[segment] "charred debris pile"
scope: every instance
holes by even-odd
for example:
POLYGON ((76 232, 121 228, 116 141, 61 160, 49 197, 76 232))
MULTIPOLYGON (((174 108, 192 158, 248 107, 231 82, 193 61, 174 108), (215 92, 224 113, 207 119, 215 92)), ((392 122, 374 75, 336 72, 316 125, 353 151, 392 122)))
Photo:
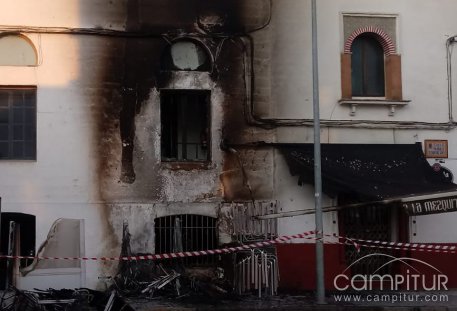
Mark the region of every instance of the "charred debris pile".
POLYGON ((7 311, 98 311, 135 311, 115 290, 106 293, 89 289, 83 288, 71 290, 67 289, 55 290, 55 289, 27 291, 19 290, 15 287, 11 287, 0 295, 0 310, 7 311))
MULTIPOLYGON (((9 311, 62 310, 81 311, 100 310, 104 311, 133 310, 129 305, 128 301, 173 299, 188 302, 233 299, 238 300, 243 298, 256 296, 260 298, 276 295, 279 281, 278 261, 275 252, 275 248, 270 246, 259 249, 248 249, 232 253, 180 258, 172 258, 161 260, 135 260, 121 261, 119 265, 117 275, 113 277, 104 277, 103 281, 108 285, 104 292, 87 289, 54 289, 25 291, 12 287, 0 294, 0 302, 1 310, 9 311)), ((128 225, 124 222, 121 257, 144 258, 150 254, 135 254, 131 252, 130 243, 130 236, 128 225)), ((171 252, 183 252, 182 232, 178 221, 176 227, 172 229, 171 252)), ((239 241, 226 247, 241 245, 252 240, 238 239, 239 241)))
MULTIPOLYGON (((177 299, 195 299, 199 297, 216 300, 230 298, 239 298, 245 295, 255 295, 259 297, 272 296, 277 294, 279 279, 278 263, 274 247, 259 249, 249 249, 228 254, 209 255, 197 257, 171 258, 163 260, 140 260, 122 261, 119 266, 118 274, 114 277, 105 280, 110 283, 110 288, 114 289, 124 297, 130 297, 150 299, 170 298, 177 299)), ((183 248, 183 235, 178 221, 170 239, 172 252, 178 252, 189 251, 183 248)), ((148 254, 132 254, 130 246, 130 236, 127 223, 124 224, 121 256, 126 257, 146 256, 148 254)))

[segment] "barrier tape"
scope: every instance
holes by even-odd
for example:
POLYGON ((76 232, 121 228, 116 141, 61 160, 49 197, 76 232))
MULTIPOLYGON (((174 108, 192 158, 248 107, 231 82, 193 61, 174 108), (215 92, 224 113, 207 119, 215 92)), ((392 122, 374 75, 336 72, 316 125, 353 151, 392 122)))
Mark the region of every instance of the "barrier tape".
POLYGON ((38 256, 16 256, 0 255, 0 259, 4 258, 9 259, 54 260, 71 260, 94 261, 123 261, 146 260, 172 259, 177 258, 191 257, 208 255, 225 254, 255 248, 259 248, 289 241, 294 239, 305 238, 315 234, 315 231, 310 231, 299 234, 286 236, 282 236, 273 240, 268 241, 256 242, 240 246, 223 248, 222 249, 206 250, 160 254, 156 254, 133 256, 109 257, 60 257, 38 256))
MULTIPOLYGON (((341 236, 337 235, 323 234, 323 238, 309 237, 304 238, 317 241, 320 240, 327 244, 346 245, 350 245, 355 247, 358 253, 362 247, 369 248, 378 248, 398 250, 412 251, 427 252, 448 253, 457 254, 457 246, 442 245, 438 245, 423 243, 411 243, 393 242, 370 240, 366 240, 360 239, 341 236), (335 239, 339 239, 336 241, 331 241, 325 240, 326 237, 335 239)), ((319 231, 313 231, 316 233, 319 231)))
POLYGON ((314 236, 318 231, 309 231, 300 234, 284 236, 279 237, 273 240, 250 243, 240 246, 223 248, 219 249, 172 253, 113 257, 61 257, 39 256, 16 256, 0 255, 0 259, 60 260, 102 261, 125 261, 169 259, 191 257, 221 254, 226 254, 238 251, 253 249, 282 243, 297 239, 306 239, 316 241, 320 240, 327 244, 350 245, 354 246, 359 252, 362 247, 371 248, 379 248, 399 250, 446 253, 457 253, 457 246, 427 244, 423 243, 411 243, 391 242, 359 239, 346 237, 337 235, 323 234, 323 238, 318 238, 314 236), (328 238, 339 239, 336 241, 325 241, 326 236, 328 238))
POLYGON ((338 239, 343 239, 345 242, 338 241, 337 244, 351 244, 355 246, 358 251, 359 251, 361 247, 374 248, 379 248, 399 250, 414 251, 427 252, 450 253, 457 253, 457 246, 439 245, 423 243, 414 243, 392 242, 372 240, 368 240, 353 238, 346 237, 337 235, 324 234, 325 237, 337 238, 338 239))

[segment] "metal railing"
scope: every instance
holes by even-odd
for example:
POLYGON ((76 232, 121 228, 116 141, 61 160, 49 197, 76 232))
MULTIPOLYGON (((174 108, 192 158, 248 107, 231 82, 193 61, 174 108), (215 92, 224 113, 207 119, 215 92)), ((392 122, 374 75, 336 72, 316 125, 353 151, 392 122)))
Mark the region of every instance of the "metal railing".
MULTIPOLYGON (((206 216, 190 214, 185 214, 181 215, 175 215, 156 218, 154 222, 155 228, 155 254, 188 251, 208 250, 217 248, 218 243, 216 225, 216 218, 206 216)), ((215 260, 215 256, 203 256, 199 257, 188 257, 180 259, 185 265, 205 265, 212 264, 215 260)))
POLYGON ((278 202, 276 201, 269 202, 265 201, 256 201, 254 202, 241 202, 225 203, 230 209, 229 213, 233 222, 233 235, 238 242, 243 243, 253 241, 275 239, 278 235, 278 219, 256 219, 255 216, 259 216, 277 213, 278 211, 278 202))
POLYGON ((277 294, 279 279, 278 261, 273 249, 267 250, 251 249, 253 250, 240 252, 236 253, 234 275, 234 291, 240 295, 246 293, 255 293, 259 298, 262 296, 272 296, 277 294))

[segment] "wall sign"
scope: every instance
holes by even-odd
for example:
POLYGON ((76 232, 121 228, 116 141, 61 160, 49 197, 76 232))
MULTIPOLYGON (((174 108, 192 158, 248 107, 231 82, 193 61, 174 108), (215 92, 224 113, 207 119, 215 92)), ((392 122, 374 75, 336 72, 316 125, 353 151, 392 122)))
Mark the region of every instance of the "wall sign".
POLYGON ((457 211, 457 196, 455 195, 453 196, 449 196, 440 198, 419 200, 414 201, 404 202, 402 204, 408 215, 413 216, 442 213, 453 212, 457 211))
POLYGON ((425 149, 425 154, 426 158, 448 158, 448 141, 446 140, 426 140, 424 141, 425 149))

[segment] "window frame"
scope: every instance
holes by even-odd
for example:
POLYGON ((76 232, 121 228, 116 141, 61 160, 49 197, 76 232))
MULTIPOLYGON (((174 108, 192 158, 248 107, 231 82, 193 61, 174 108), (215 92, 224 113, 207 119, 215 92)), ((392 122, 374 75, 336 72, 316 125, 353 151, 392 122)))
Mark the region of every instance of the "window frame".
POLYGON ((371 104, 371 102, 378 104, 384 104, 390 106, 394 110, 391 105, 403 105, 410 101, 403 99, 402 84, 403 77, 401 68, 402 66, 401 55, 397 53, 396 40, 392 40, 391 35, 395 39, 395 33, 390 35, 381 27, 368 24, 364 24, 348 33, 344 40, 341 56, 341 99, 339 102, 343 104, 351 104, 354 111, 355 104, 371 104), (357 98, 352 95, 352 49, 352 44, 357 37, 366 34, 372 34, 382 46, 384 51, 384 65, 385 87, 385 97, 361 97, 357 98))
POLYGON ((381 44, 371 33, 364 33, 354 39, 352 46, 351 63, 351 74, 352 88, 351 93, 353 98, 363 98, 384 99, 386 96, 386 68, 385 54, 381 44), (361 93, 355 92, 355 84, 354 82, 355 70, 359 71, 360 79, 360 84, 361 93), (375 77, 371 77, 367 74, 367 70, 376 68, 377 73, 375 77), (358 51, 360 59, 358 59, 360 62, 355 63, 355 53, 354 48, 358 48, 361 50, 358 51), (371 92, 371 89, 376 89, 380 93, 371 92), (375 86, 371 88, 370 83, 375 86), (356 68, 359 64, 361 68, 356 68), (372 54, 368 55, 366 54, 373 52, 372 54))
MULTIPOLYGON (((12 146, 15 141, 13 131, 14 124, 13 115, 13 104, 10 99, 11 95, 9 95, 8 100, 8 122, 6 123, 8 127, 8 138, 0 142, 8 142, 8 154, 5 158, 0 156, 0 161, 37 161, 37 87, 32 85, 16 86, 6 86, 1 85, 0 88, 0 92, 5 90, 8 91, 15 91, 19 90, 23 91, 27 90, 32 91, 33 103, 33 117, 31 126, 32 126, 34 130, 32 139, 30 141, 32 145, 32 156, 24 156, 20 157, 14 156, 13 148, 12 146)), ((27 141, 24 136, 22 140, 19 140, 25 145, 27 141)), ((24 119, 23 128, 27 125, 24 119)))
POLYGON ((212 160, 212 120, 211 89, 161 89, 160 92, 160 155, 161 163, 167 165, 172 169, 189 169, 189 170, 197 168, 208 168, 212 160), (208 131, 207 144, 207 155, 206 159, 202 160, 193 159, 191 160, 180 159, 166 158, 163 155, 163 121, 163 103, 165 95, 189 94, 193 93, 195 94, 199 93, 205 96, 206 125, 208 131))

